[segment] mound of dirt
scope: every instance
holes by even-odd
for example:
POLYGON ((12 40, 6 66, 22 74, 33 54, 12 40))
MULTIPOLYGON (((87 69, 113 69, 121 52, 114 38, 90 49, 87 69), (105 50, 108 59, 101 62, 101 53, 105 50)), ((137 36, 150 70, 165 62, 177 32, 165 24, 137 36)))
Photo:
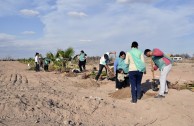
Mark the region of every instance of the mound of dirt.
POLYGON ((77 75, 77 74, 72 72, 69 72, 65 73, 65 76, 68 77, 76 77, 77 75))
MULTIPOLYGON (((115 91, 117 92, 109 93, 109 96, 115 99, 119 99, 130 98, 131 96, 131 88, 129 87, 127 87, 120 90, 115 91)), ((158 93, 153 91, 149 91, 145 93, 144 93, 142 97, 142 99, 150 98, 155 96, 155 95, 158 93)))
POLYGON ((83 80, 76 81, 73 85, 76 87, 85 88, 96 87, 100 87, 100 83, 99 83, 92 79, 81 79, 83 80))
POLYGON ((131 96, 131 91, 129 90, 132 90, 128 87, 126 88, 124 88, 120 90, 115 91, 117 92, 109 93, 109 96, 113 98, 118 99, 130 98, 131 96))

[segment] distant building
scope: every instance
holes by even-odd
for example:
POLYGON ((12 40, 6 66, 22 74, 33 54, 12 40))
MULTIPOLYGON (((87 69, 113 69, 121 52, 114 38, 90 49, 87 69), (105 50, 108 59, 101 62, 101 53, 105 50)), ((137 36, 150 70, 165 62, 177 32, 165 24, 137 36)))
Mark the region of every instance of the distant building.
POLYGON ((184 59, 181 57, 172 57, 173 61, 177 62, 178 61, 182 61, 184 59))

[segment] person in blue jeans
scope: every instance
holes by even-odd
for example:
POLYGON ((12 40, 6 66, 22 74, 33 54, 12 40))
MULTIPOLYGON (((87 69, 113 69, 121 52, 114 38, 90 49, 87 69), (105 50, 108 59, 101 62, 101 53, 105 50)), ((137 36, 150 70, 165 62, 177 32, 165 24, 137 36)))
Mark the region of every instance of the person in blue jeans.
POLYGON ((128 72, 128 68, 129 69, 127 64, 125 62, 126 53, 123 51, 121 51, 119 55, 114 62, 114 73, 116 77, 115 81, 116 85, 116 90, 121 89, 124 87, 129 86, 129 77, 127 76, 128 72), (118 78, 118 74, 120 70, 122 70, 124 75, 127 77, 124 77, 124 81, 119 81, 118 78))
POLYGON ((131 86, 131 90, 132 98, 131 102, 134 103, 136 103, 138 98, 140 100, 142 96, 141 88, 141 84, 143 73, 146 73, 145 63, 144 59, 144 55, 142 51, 138 49, 138 43, 135 41, 133 41, 131 46, 131 50, 127 52, 126 57, 125 63, 129 65, 129 78, 131 86))

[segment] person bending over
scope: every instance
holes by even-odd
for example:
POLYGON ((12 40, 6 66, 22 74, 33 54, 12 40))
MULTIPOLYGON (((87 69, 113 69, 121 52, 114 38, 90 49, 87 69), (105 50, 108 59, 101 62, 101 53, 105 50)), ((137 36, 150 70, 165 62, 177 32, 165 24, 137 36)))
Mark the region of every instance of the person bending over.
POLYGON ((154 65, 152 71, 157 70, 159 68, 161 74, 160 77, 160 87, 159 92, 157 96, 154 97, 157 98, 162 98, 166 97, 163 95, 168 93, 168 88, 166 80, 169 73, 172 67, 173 60, 169 57, 164 54, 160 49, 155 48, 151 51, 150 49, 146 49, 144 52, 144 55, 148 56, 146 57, 151 57, 154 63, 154 65))

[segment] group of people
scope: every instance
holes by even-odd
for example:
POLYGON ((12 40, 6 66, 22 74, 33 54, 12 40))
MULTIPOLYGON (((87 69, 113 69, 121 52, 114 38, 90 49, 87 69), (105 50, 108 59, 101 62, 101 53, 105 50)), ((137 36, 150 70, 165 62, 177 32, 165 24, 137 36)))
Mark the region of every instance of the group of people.
POLYGON ((39 53, 37 52, 36 51, 35 58, 35 70, 36 72, 40 71, 40 67, 43 67, 45 71, 48 71, 48 68, 50 63, 50 59, 46 57, 45 58, 41 58, 39 53))
MULTIPOLYGON (((142 95, 141 84, 143 74, 146 74, 146 66, 144 58, 144 55, 148 57, 151 57, 154 63, 153 69, 150 70, 153 71, 158 69, 158 67, 161 72, 160 79, 160 89, 158 95, 154 97, 157 98, 164 98, 166 93, 167 94, 168 94, 168 90, 167 81, 166 83, 167 76, 170 71, 172 67, 172 59, 166 55, 160 50, 156 48, 151 51, 150 49, 145 49, 144 53, 139 49, 138 48, 138 44, 135 40, 131 45, 131 49, 127 52, 121 51, 119 55, 120 56, 116 58, 114 62, 114 74, 116 78, 115 83, 116 81, 116 90, 118 90, 122 88, 127 86, 131 86, 131 90, 132 98, 131 102, 134 103, 141 99, 142 95)), ((100 60, 99 69, 98 73, 95 79, 98 81, 99 77, 102 72, 103 68, 105 68, 107 73, 107 70, 110 70, 108 66, 110 62, 109 58, 111 53, 112 54, 116 54, 116 52, 108 52, 103 55, 100 60)))
MULTIPOLYGON (((142 95, 141 83, 143 75, 144 74, 146 74, 146 64, 144 59, 144 55, 151 58, 153 60, 154 64, 154 65, 151 70, 152 71, 159 69, 161 72, 160 79, 160 87, 158 95, 154 97, 157 98, 164 98, 166 93, 167 94, 168 94, 168 90, 167 81, 166 83, 167 76, 170 71, 172 67, 172 59, 166 55, 160 50, 156 48, 152 50, 148 49, 145 49, 144 53, 139 49, 138 48, 138 44, 135 40, 131 45, 131 49, 130 50, 126 52, 122 51, 120 52, 118 57, 115 59, 114 64, 114 73, 113 73, 116 79, 115 80, 116 90, 122 89, 124 87, 131 86, 131 90, 132 98, 131 102, 134 103, 141 99, 142 95)), ((99 69, 95 79, 97 82, 103 70, 104 67, 107 75, 107 71, 112 72, 109 67, 110 61, 110 55, 113 54, 116 56, 116 51, 111 51, 113 52, 108 52, 104 54, 101 56, 99 65, 99 69)), ((85 71, 86 67, 86 62, 87 54, 82 50, 81 50, 80 54, 76 55, 76 57, 78 56, 79 61, 78 65, 81 72, 85 71)), ((38 57, 39 53, 36 53, 35 58, 35 62, 36 66, 34 70, 39 71, 39 59, 38 57)), ((45 67, 46 71, 48 68, 47 64, 49 64, 45 58, 44 62, 46 66, 45 67)))

